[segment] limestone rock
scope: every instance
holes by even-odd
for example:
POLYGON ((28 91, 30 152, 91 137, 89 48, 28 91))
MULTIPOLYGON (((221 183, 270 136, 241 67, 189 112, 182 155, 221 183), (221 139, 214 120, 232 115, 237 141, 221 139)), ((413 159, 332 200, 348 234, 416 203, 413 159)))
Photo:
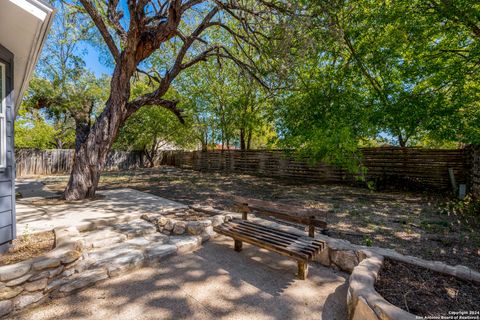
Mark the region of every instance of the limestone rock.
POLYGON ((314 261, 318 262, 324 266, 330 266, 330 262, 329 251, 328 247, 321 251, 315 256, 314 261))
POLYGON ((203 221, 199 221, 200 225, 204 228, 211 226, 212 226, 212 221, 210 220, 201 220, 203 221))
POLYGON ((31 278, 32 276, 32 274, 27 274, 23 276, 19 278, 18 278, 8 281, 5 285, 9 287, 16 286, 21 284, 25 282, 31 278))
POLYGON ((358 259, 354 251, 350 250, 330 250, 330 260, 343 271, 352 272, 354 267, 358 264, 358 259))
POLYGON ((94 270, 86 271, 80 274, 63 285, 59 288, 58 293, 54 296, 64 296, 89 286, 93 285, 97 282, 108 278, 107 271, 100 269, 102 270, 94 270))
POLYGON ((59 227, 54 229, 56 247, 60 247, 75 246, 75 242, 80 234, 77 228, 72 226, 73 227, 59 227))
POLYGON ((66 269, 68 270, 64 270, 62 273, 62 277, 69 277, 75 273, 75 269, 66 269))
POLYGON ((113 264, 106 266, 107 271, 109 276, 111 277, 115 277, 124 274, 128 271, 130 271, 134 269, 137 269, 143 266, 144 259, 143 257, 140 259, 132 260, 128 263, 121 263, 113 264))
POLYGON ((17 264, 13 264, 0 267, 0 281, 7 281, 18 278, 23 276, 29 271, 31 267, 30 263, 15 263, 17 264))
POLYGON ((14 299, 14 306, 16 310, 24 309, 26 307, 32 304, 41 300, 44 296, 41 292, 30 293, 32 294, 21 295, 19 296, 14 299))
POLYGON ((190 252, 198 248, 201 244, 201 237, 195 236, 172 236, 170 239, 170 243, 176 246, 179 253, 183 253, 190 252))
POLYGON ((164 230, 172 231, 174 227, 175 223, 172 219, 168 219, 164 226, 163 227, 164 230))
POLYGON ((153 242, 157 244, 160 244, 167 243, 169 239, 169 237, 165 235, 158 233, 154 233, 156 234, 146 235, 144 238, 148 240, 149 242, 153 242))
POLYGON ((0 317, 4 316, 8 314, 13 311, 13 302, 10 300, 6 300, 4 301, 0 301, 0 317))
POLYGON ((179 222, 176 222, 174 227, 173 229, 173 233, 177 235, 180 235, 185 233, 186 227, 186 223, 182 221, 177 221, 179 222))
POLYGON ((459 265, 455 266, 454 276, 455 276, 464 280, 465 280, 469 281, 472 280, 471 274, 471 270, 467 267, 462 265, 459 265))
POLYGON ((191 221, 193 222, 188 222, 188 223, 186 228, 188 233, 192 235, 198 235, 202 233, 204 229, 204 227, 201 223, 196 221, 191 221))
POLYGON ((150 261, 158 261, 167 257, 173 255, 177 252, 177 247, 174 245, 167 244, 163 244, 161 245, 154 245, 146 249, 145 254, 146 259, 150 261))
POLYGON ((165 226, 169 220, 168 218, 161 216, 163 217, 159 217, 156 221, 158 226, 161 227, 165 226))
POLYGON ((223 223, 224 223, 225 219, 225 217, 221 215, 216 215, 211 218, 212 224, 215 227, 223 223))
POLYGON ((68 264, 73 262, 80 258, 82 254, 80 251, 72 250, 70 251, 68 251, 63 254, 62 255, 60 259, 62 264, 68 264))
POLYGON ((150 241, 143 237, 137 237, 126 241, 125 244, 132 245, 136 246, 141 247, 147 246, 150 242, 150 241))
POLYGON ((203 231, 200 236, 201 238, 202 243, 211 239, 212 237, 213 239, 216 235, 217 234, 213 231, 213 227, 211 226, 207 226, 203 231))
POLYGON ((13 298, 19 295, 23 290, 23 288, 18 286, 19 287, 5 287, 1 289, 0 290, 0 300, 5 300, 13 298))
POLYGON ((127 235, 108 229, 100 229, 102 230, 97 230, 90 232, 84 234, 84 236, 87 247, 94 248, 100 248, 123 242, 127 239, 127 235))
POLYGON ((153 218, 154 219, 151 215, 147 214, 143 214, 139 217, 142 219, 151 223, 152 223, 153 218))
POLYGON ((126 234, 128 238, 132 238, 154 233, 157 231, 155 226, 148 222, 142 219, 136 219, 128 222, 114 225, 114 229, 121 233, 126 234))
POLYGON ((61 266, 57 268, 49 271, 49 273, 48 278, 52 278, 57 276, 63 272, 64 268, 65 267, 61 266))
MULTIPOLYGON (((32 277, 28 280, 32 282, 35 281, 45 278, 48 278, 50 274, 50 272, 49 270, 45 270, 32 276, 32 277)), ((52 269, 55 270, 57 269, 52 269)))
POLYGON ((378 320, 378 318, 375 313, 368 305, 364 298, 360 297, 358 300, 352 319, 353 320, 378 320))
POLYGON ((74 269, 77 273, 83 272, 83 271, 88 269, 97 261, 94 259, 89 257, 82 260, 75 264, 72 270, 74 269))
POLYGON ((34 263, 33 265, 33 269, 39 271, 50 268, 55 268, 59 266, 60 266, 61 262, 60 259, 56 258, 47 258, 34 263))
POLYGON ((68 282, 68 279, 64 278, 60 278, 62 279, 55 279, 48 284, 45 289, 44 292, 47 293, 51 291, 56 289, 62 285, 68 282))
POLYGON ((107 269, 109 273, 113 272, 117 270, 122 270, 135 267, 140 265, 143 263, 144 257, 143 252, 140 250, 128 245, 123 244, 113 248, 109 248, 102 251, 92 253, 90 256, 92 259, 97 260, 89 267, 96 268, 103 268, 107 269))
POLYGON ((41 290, 43 290, 47 285, 48 278, 44 278, 39 280, 31 282, 28 282, 24 284, 24 289, 27 291, 31 292, 41 290))

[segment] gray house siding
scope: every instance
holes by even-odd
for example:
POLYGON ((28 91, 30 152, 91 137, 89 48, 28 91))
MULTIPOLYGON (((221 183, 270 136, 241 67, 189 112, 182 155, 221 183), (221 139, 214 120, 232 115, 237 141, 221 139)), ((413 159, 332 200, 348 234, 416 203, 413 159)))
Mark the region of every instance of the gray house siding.
POLYGON ((13 88, 13 54, 0 44, 0 60, 6 67, 6 119, 6 168, 0 168, 0 252, 6 249, 8 245, 16 236, 15 196, 15 186, 14 188, 15 174, 14 145, 14 111, 13 88))

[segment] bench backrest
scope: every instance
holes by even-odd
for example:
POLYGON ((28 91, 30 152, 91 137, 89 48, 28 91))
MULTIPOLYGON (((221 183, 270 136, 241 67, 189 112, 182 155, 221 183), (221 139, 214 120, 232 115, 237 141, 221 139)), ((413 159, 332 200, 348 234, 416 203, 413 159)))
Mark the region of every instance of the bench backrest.
POLYGON ((301 224, 309 226, 309 236, 313 236, 315 227, 326 229, 328 224, 324 221, 317 219, 314 214, 319 212, 324 213, 324 211, 316 210, 311 210, 303 208, 281 204, 255 199, 246 198, 238 196, 234 196, 233 200, 242 213, 242 217, 245 221, 247 219, 247 215, 253 211, 257 214, 274 217, 282 220, 301 224), (295 215, 290 214, 295 212, 295 215))

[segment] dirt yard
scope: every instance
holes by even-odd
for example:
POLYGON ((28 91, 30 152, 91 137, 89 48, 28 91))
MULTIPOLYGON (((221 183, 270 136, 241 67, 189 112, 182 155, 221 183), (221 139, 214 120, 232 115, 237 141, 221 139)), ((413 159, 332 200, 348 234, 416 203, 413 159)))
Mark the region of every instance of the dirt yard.
MULTIPOLYGON (((346 239, 352 243, 396 249, 400 253, 413 255, 432 260, 441 260, 453 265, 462 264, 480 271, 480 226, 468 226, 458 217, 449 213, 445 208, 447 199, 445 196, 418 192, 378 192, 341 185, 303 184, 244 175, 205 173, 168 167, 151 169, 141 169, 133 171, 102 174, 100 189, 132 188, 187 204, 211 205, 223 209, 230 209, 232 204, 229 198, 233 195, 237 195, 301 206, 327 209, 329 213, 326 218, 334 237, 346 239)), ((49 188, 56 191, 62 191, 67 181, 67 176, 54 176, 41 178, 49 188)))

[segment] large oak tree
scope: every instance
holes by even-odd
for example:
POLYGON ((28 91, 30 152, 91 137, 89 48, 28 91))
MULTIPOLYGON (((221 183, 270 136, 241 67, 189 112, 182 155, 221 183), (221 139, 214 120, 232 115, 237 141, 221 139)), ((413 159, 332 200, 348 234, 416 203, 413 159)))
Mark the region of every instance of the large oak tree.
POLYGON ((235 63, 260 81, 258 66, 252 63, 253 59, 246 54, 249 50, 241 50, 245 46, 259 48, 260 43, 268 38, 268 26, 275 22, 280 13, 294 10, 274 0, 128 0, 125 4, 116 0, 80 0, 81 6, 77 7, 88 14, 97 28, 111 55, 115 64, 110 86, 110 94, 104 109, 77 148, 70 178, 64 193, 66 200, 82 199, 94 196, 108 153, 121 127, 128 118, 143 106, 161 106, 172 111, 183 121, 181 111, 177 107, 177 101, 167 100, 165 96, 175 78, 184 70, 210 58, 229 59, 235 63), (131 81, 140 72, 156 83, 155 90, 131 99, 131 81), (150 70, 148 61, 151 57, 158 54, 170 64, 162 70, 150 70), (209 36, 209 32, 223 32, 231 37, 231 41, 227 43, 214 42, 215 37, 209 36), (244 54, 232 54, 237 51, 244 54))

